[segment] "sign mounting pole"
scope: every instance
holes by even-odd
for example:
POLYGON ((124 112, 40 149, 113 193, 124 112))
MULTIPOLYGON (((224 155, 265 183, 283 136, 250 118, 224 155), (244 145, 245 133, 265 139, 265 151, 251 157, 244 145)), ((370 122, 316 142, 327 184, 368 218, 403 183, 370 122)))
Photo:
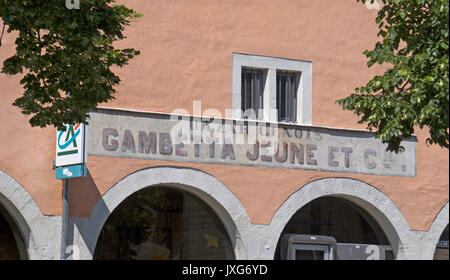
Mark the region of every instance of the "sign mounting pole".
POLYGON ((67 237, 67 233, 69 214, 69 189, 70 179, 64 179, 63 182, 63 194, 62 207, 63 205, 62 222, 61 243, 61 253, 60 257, 61 261, 66 259, 67 237))
POLYGON ((56 179, 63 179, 62 213, 61 244, 61 250, 60 259, 65 261, 68 247, 67 238, 69 219, 69 206, 70 178, 83 177, 87 176, 87 170, 86 166, 87 158, 87 126, 83 124, 77 124, 73 125, 65 125, 65 131, 57 131, 56 163, 56 179))

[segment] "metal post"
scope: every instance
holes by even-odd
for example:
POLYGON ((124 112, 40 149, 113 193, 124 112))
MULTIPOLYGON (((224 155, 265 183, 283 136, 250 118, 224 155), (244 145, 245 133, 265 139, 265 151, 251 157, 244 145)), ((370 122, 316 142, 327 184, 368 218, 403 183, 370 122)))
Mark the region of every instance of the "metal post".
POLYGON ((66 260, 67 236, 68 221, 69 215, 69 180, 71 179, 64 179, 63 196, 63 205, 62 222, 61 243, 61 254, 60 256, 61 260, 66 260))

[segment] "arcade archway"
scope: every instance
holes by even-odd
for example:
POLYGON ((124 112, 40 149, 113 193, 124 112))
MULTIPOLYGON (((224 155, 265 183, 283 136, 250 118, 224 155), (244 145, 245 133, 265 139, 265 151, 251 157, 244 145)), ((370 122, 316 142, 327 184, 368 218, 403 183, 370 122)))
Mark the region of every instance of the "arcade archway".
POLYGON ((278 259, 318 260, 329 259, 394 259, 394 255, 391 248, 387 237, 380 226, 370 214, 361 207, 354 203, 343 198, 328 196, 324 196, 316 199, 310 202, 296 212, 291 218, 281 233, 281 237, 278 243, 275 258, 278 259))
POLYGON ((235 259, 233 248, 224 226, 214 211, 204 202, 199 198, 188 192, 168 186, 155 186, 140 190, 127 198, 112 212, 102 229, 95 250, 94 259, 176 259, 235 259))

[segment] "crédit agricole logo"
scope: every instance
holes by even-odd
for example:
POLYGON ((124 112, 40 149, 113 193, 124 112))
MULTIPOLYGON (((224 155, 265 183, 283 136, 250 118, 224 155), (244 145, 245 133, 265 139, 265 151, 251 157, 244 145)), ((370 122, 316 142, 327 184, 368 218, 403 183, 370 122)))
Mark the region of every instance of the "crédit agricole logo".
POLYGON ((80 130, 81 124, 78 124, 74 126, 72 125, 66 125, 66 131, 60 131, 58 134, 57 144, 60 150, 62 150, 63 151, 57 153, 58 156, 61 156, 73 154, 77 154, 79 151, 77 143, 77 137, 80 135, 81 129, 80 130), (62 138, 66 139, 63 141, 61 141, 61 137, 62 138))
POLYGON ((57 140, 56 151, 56 166, 63 166, 86 163, 87 156, 85 146, 86 148, 86 134, 87 126, 80 124, 69 125, 65 124, 65 131, 57 131, 57 135, 56 140, 57 140))

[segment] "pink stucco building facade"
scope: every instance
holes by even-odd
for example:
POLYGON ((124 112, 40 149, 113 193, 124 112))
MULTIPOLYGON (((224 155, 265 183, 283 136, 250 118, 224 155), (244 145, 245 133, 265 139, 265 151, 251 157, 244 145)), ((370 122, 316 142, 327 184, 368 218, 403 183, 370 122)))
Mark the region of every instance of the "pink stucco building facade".
MULTIPOLYGON (((115 70, 121 78, 114 101, 101 105, 99 112, 93 113, 88 132, 88 176, 71 180, 68 234, 68 257, 87 259, 98 258, 153 258, 157 259, 200 258, 262 259, 293 258, 290 249, 308 252, 303 245, 328 246, 342 250, 333 258, 370 258, 370 253, 352 256, 344 253, 346 244, 358 243, 378 246, 384 258, 407 259, 433 259, 442 234, 447 227, 447 241, 439 249, 448 259, 448 234, 449 150, 426 144, 427 131, 418 129, 403 156, 384 155, 381 146, 351 112, 342 110, 335 102, 383 71, 382 67, 367 68, 363 51, 372 48, 377 41, 376 11, 354 1, 261 0, 241 1, 178 0, 174 1, 127 0, 122 1, 145 16, 133 21, 126 31, 127 38, 117 45, 136 48, 142 52, 126 66, 115 70), (169 118, 181 115, 191 117, 219 115, 221 121, 230 120, 235 129, 239 124, 260 123, 276 125, 281 138, 274 154, 262 155, 262 141, 243 147, 204 143, 182 147, 171 144, 169 151, 162 143, 161 134, 170 132, 169 118), (134 248, 138 255, 118 255, 115 251, 119 245, 98 245, 103 241, 134 237, 116 237, 118 230, 104 231, 107 223, 117 230, 122 215, 143 205, 155 209, 150 233, 134 248), (283 236, 290 235, 331 236, 337 243, 329 242, 283 241, 283 236), (229 109, 247 109, 255 104, 263 111, 257 121, 246 119, 229 109), (136 194, 159 198, 159 203, 135 201, 136 194), (290 102, 291 106, 280 116, 263 110, 278 109, 290 102), (292 80, 293 98, 283 83, 292 80), (204 248, 191 248, 198 243, 205 243, 204 248), (255 146, 260 153, 255 159, 255 146), (348 231, 358 233, 347 237, 348 231)), ((0 213, 11 238, 0 239, 0 246, 11 258, 60 259, 63 182, 55 178, 54 170, 56 130, 52 128, 31 128, 26 117, 11 103, 23 93, 18 78, 0 74, 0 213)), ((14 53, 14 34, 7 34, 0 49, 0 62, 14 53)), ((132 224, 133 231, 143 226, 132 224)), ((332 253, 325 250, 322 257, 332 253)), ((296 258, 308 257, 299 253, 296 258)))

